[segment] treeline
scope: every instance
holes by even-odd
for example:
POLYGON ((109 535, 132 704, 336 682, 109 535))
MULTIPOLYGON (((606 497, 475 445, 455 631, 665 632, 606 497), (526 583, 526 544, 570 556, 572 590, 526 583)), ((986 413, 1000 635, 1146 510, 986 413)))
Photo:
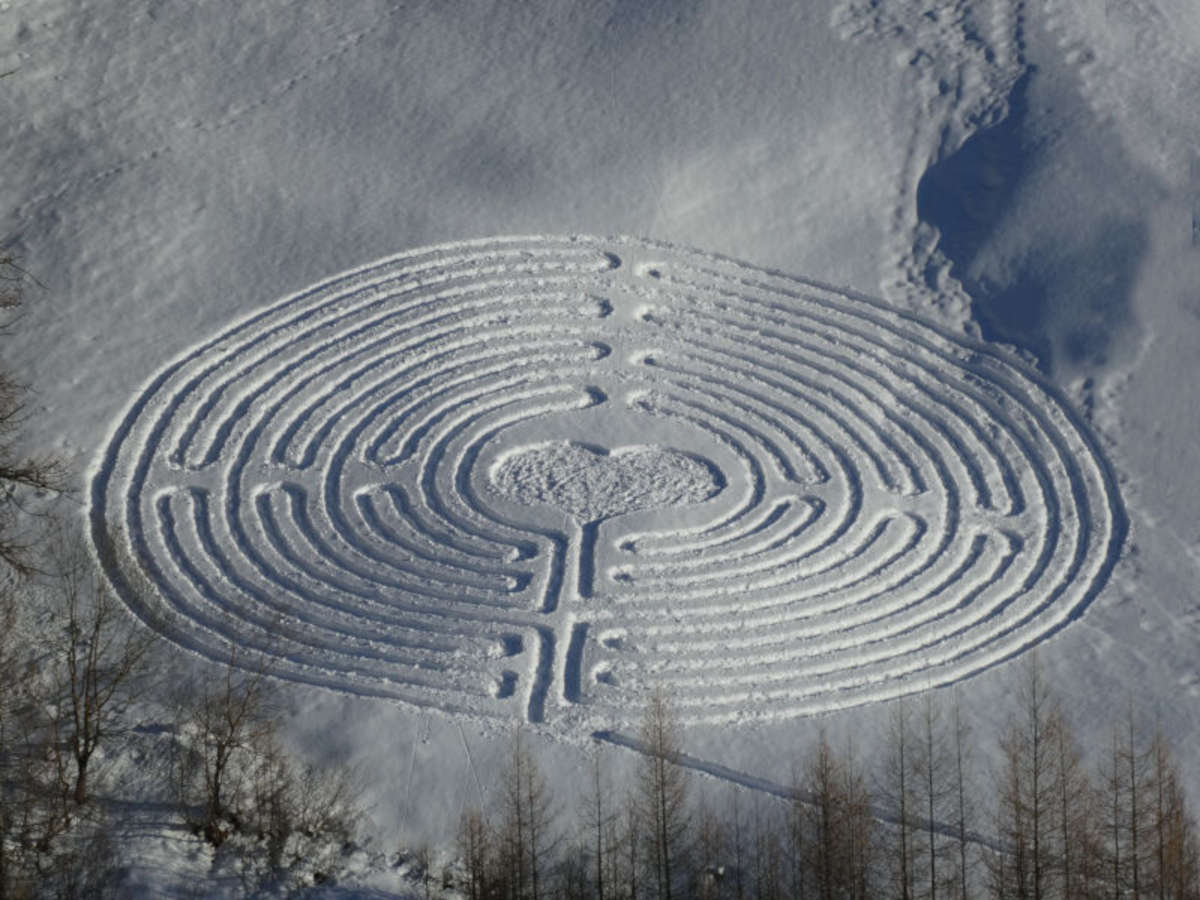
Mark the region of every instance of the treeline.
POLYGON ((612 784, 610 752, 597 748, 589 764, 586 789, 576 809, 560 808, 520 729, 514 730, 493 808, 465 811, 458 829, 459 872, 449 883, 471 900, 563 898, 567 900, 848 898, 1078 900, 1121 898, 1200 899, 1200 843, 1167 736, 1130 707, 1112 729, 1111 744, 1084 758, 1064 709, 1048 685, 1035 653, 1020 668, 1016 710, 1001 734, 995 765, 984 768, 956 697, 945 708, 934 693, 893 702, 884 735, 870 765, 854 745, 833 742, 820 730, 795 764, 790 789, 781 797, 696 777, 681 757, 681 729, 667 697, 658 691, 650 699, 639 730, 637 772, 626 784, 612 784))
POLYGON ((176 819, 203 840, 249 891, 307 886, 336 874, 342 848, 354 840, 359 818, 359 789, 348 773, 300 765, 284 747, 275 685, 266 677, 262 660, 232 649, 225 666, 207 666, 193 676, 182 675, 168 658, 169 651, 146 626, 134 620, 81 549, 40 559, 42 570, 35 579, 12 582, 0 591, 0 898, 119 896, 123 852, 108 811, 147 802, 173 807, 176 819), (95 778, 98 761, 125 753, 136 710, 153 712, 167 750, 154 760, 153 796, 95 778))

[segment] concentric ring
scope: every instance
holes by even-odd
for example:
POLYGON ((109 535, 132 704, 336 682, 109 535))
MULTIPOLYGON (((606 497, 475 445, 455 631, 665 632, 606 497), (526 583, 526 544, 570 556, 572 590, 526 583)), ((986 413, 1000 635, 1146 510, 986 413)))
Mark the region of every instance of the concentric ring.
POLYGON ((631 238, 522 237, 453 244, 415 251, 351 271, 252 315, 163 369, 131 403, 92 480, 91 530, 114 585, 136 612, 182 646, 221 659, 234 647, 262 656, 278 677, 464 713, 554 722, 619 718, 648 683, 667 686, 689 722, 798 715, 885 698, 957 680, 1031 647, 1078 615, 1106 581, 1123 544, 1125 521, 1112 473, 1080 418, 1039 375, 1006 355, 863 297, 712 255, 631 238))

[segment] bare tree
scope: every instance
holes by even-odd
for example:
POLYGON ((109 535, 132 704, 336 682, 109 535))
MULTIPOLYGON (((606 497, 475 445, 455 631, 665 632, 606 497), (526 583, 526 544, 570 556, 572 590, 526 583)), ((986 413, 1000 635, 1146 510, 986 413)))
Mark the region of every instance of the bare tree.
POLYGON ((718 900, 726 871, 724 862, 727 851, 727 829, 707 801, 702 800, 696 813, 694 883, 691 894, 701 900, 718 900))
POLYGON ((1150 758, 1139 740, 1133 708, 1131 703, 1124 721, 1113 729, 1110 754, 1100 778, 1106 795, 1105 848, 1105 867, 1113 896, 1143 896, 1147 889, 1146 875, 1152 845, 1150 816, 1152 809, 1153 786, 1149 766, 1150 758))
POLYGON ((415 872, 421 883, 423 900, 431 900, 434 883, 434 873, 435 855, 432 847, 427 843, 422 843, 415 851, 410 858, 414 866, 415 872))
POLYGON ((553 896, 562 900, 592 900, 591 868, 588 858, 589 851, 586 843, 576 839, 570 843, 565 853, 561 854, 553 864, 553 896))
MULTIPOLYGON (((0 560, 20 574, 30 574, 33 568, 30 559, 32 542, 18 533, 16 527, 19 513, 23 509, 22 496, 28 492, 60 492, 64 488, 66 473, 60 461, 50 455, 29 455, 19 449, 19 432, 24 421, 26 388, 7 371, 0 370, 0 560)), ((6 251, 0 250, 0 316, 20 305, 24 286, 31 278, 6 251)), ((0 322, 0 336, 7 336, 12 321, 11 316, 0 322)))
POLYGON ((839 758, 822 730, 804 765, 804 787, 809 796, 807 831, 810 835, 809 867, 817 896, 824 900, 839 898, 865 900, 873 895, 872 873, 875 867, 875 824, 865 779, 851 745, 839 758))
POLYGON ((77 808, 88 802, 90 766, 100 745, 121 732, 128 705, 139 697, 144 687, 143 677, 157 634, 138 622, 114 595, 85 549, 61 533, 54 540, 49 561, 51 606, 60 629, 51 642, 51 661, 55 683, 54 745, 65 799, 77 808))
POLYGON ((31 891, 36 883, 38 847, 46 847, 63 825, 55 803, 47 802, 54 788, 53 772, 47 761, 49 747, 43 713, 45 702, 41 691, 37 654, 17 633, 18 609, 14 588, 4 584, 0 589, 0 896, 19 896, 31 891))
POLYGON ((589 773, 588 790, 583 802, 581 816, 586 834, 585 842, 592 857, 591 874, 592 890, 597 900, 605 900, 606 896, 615 896, 615 885, 613 873, 614 855, 617 851, 617 811, 608 801, 612 793, 604 767, 603 750, 597 745, 592 754, 589 773))
POLYGON ((732 817, 730 836, 731 849, 733 856, 733 890, 735 900, 744 900, 746 893, 746 857, 747 826, 742 813, 742 787, 736 784, 732 786, 730 806, 732 817))
POLYGON ((914 894, 914 852, 916 819, 913 777, 913 724, 909 702, 903 697, 890 704, 880 794, 897 825, 888 834, 889 851, 887 855, 894 895, 902 900, 911 900, 914 894))
POLYGON ((1124 827, 1125 805, 1125 783, 1123 775, 1120 729, 1114 729, 1112 733, 1110 751, 1101 775, 1105 791, 1104 850, 1104 874, 1109 886, 1110 895, 1114 897, 1120 896, 1124 880, 1125 858, 1125 832, 1124 827))
MULTIPOLYGON (((67 712, 61 697, 54 692, 53 670, 62 661, 46 651, 44 644, 19 623, 13 587, 0 588, 0 897, 45 896, 112 897, 117 855, 102 807, 89 804, 88 808, 72 807, 69 778, 70 746, 58 738, 67 712)), ((28 582, 21 582, 20 589, 28 590, 28 582)))
POLYGON ((1086 790, 1074 802, 1078 818, 1072 852, 1072 894, 1063 894, 1072 900, 1087 900, 1105 896, 1107 877, 1104 862, 1104 795, 1089 773, 1086 777, 1086 790))
POLYGON ((265 730, 246 759, 247 777, 247 803, 239 815, 245 830, 252 832, 257 839, 265 843, 268 866, 275 869, 282 867, 285 846, 296 811, 293 807, 298 798, 293 790, 295 775, 292 764, 273 730, 265 730))
POLYGON ((175 780, 182 814, 193 830, 216 848, 236 835, 232 853, 247 889, 258 892, 266 882, 296 886, 333 875, 342 864, 341 849, 353 841, 360 817, 361 784, 352 769, 299 764, 284 746, 278 700, 266 675, 266 655, 259 655, 243 665, 239 648, 231 647, 228 660, 212 677, 183 683, 177 702, 175 780))
POLYGON ((688 828, 687 795, 688 791, 686 772, 679 764, 681 753, 681 729, 676 712, 661 687, 656 687, 649 698, 640 729, 643 753, 639 782, 640 807, 649 828, 648 843, 650 866, 658 897, 671 900, 675 886, 675 880, 683 874, 688 828))
POLYGON ((1003 763, 999 779, 995 827, 1007 851, 992 857, 991 892, 998 898, 1017 897, 1041 900, 1054 895, 1056 874, 1060 871, 1053 824, 1058 795, 1057 786, 1056 730, 1063 722, 1056 703, 1050 692, 1036 652, 1026 656, 1017 693, 1019 710, 1011 719, 1001 741, 1003 763))
POLYGON ((528 897, 538 900, 544 893, 546 875, 557 844, 557 838, 553 831, 556 816, 548 784, 527 744, 523 730, 518 726, 513 730, 506 767, 502 775, 503 809, 499 841, 504 856, 512 896, 520 898, 528 897))
POLYGON ((467 900, 485 900, 491 894, 490 875, 492 867, 493 838, 481 810, 464 810, 459 822, 456 841, 458 852, 465 866, 467 877, 467 900))
POLYGON ((733 855, 733 900, 744 900, 746 895, 746 859, 750 858, 746 843, 748 839, 749 827, 743 812, 743 788, 739 785, 733 785, 730 792, 730 808, 732 819, 730 830, 730 850, 733 855))
POLYGON ((319 837, 345 843, 353 839, 362 813, 363 781, 358 771, 350 767, 334 765, 324 768, 310 763, 303 766, 291 766, 294 775, 291 781, 290 801, 286 807, 292 831, 309 838, 319 837))
POLYGON ((622 814, 620 850, 621 866, 621 877, 620 881, 624 888, 623 896, 629 900, 638 900, 642 895, 643 883, 641 877, 643 845, 646 833, 646 829, 641 816, 639 794, 635 791, 631 791, 626 798, 622 814))
POLYGON ((844 856, 842 819, 845 799, 841 794, 842 776, 838 762, 823 729, 805 764, 805 786, 812 800, 809 830, 813 837, 810 853, 810 864, 821 900, 830 900, 841 895, 843 890, 841 867, 844 856))
POLYGON ((792 897, 803 897, 808 895, 808 807, 804 795, 804 778, 799 766, 793 763, 791 777, 787 827, 788 837, 787 859, 789 874, 789 889, 792 897))
POLYGON ((1104 793, 1103 808, 1091 836, 1101 846, 1091 854, 1101 857, 1100 877, 1085 872, 1092 884, 1101 884, 1107 896, 1120 897, 1200 898, 1200 846, 1195 823, 1182 792, 1170 747, 1160 728, 1155 730, 1147 747, 1139 732, 1132 704, 1123 722, 1113 729, 1110 750, 1099 771, 1104 793))
MULTIPOLYGON (((34 551, 39 542, 21 516, 33 508, 25 502, 38 494, 62 492, 66 479, 65 469, 53 455, 32 455, 21 447, 21 427, 25 419, 26 389, 10 371, 0 369, 0 632, 0 824, 0 896, 17 896, 40 885, 49 889, 53 867, 47 868, 49 859, 59 859, 58 871, 92 878, 102 876, 100 868, 82 869, 62 835, 66 828, 59 795, 51 712, 54 708, 43 667, 41 640, 23 646, 13 632, 17 620, 18 592, 30 588, 23 579, 35 573, 34 551)), ((26 284, 33 280, 6 251, 0 248, 0 336, 8 336, 26 284)), ((98 865, 101 854, 92 854, 98 865)))
POLYGON ((1163 900, 1167 897, 1167 880, 1165 876, 1168 870, 1166 859, 1168 854, 1170 816, 1168 811, 1174 772, 1167 743, 1159 723, 1151 740, 1150 755, 1152 770, 1153 802, 1153 820, 1152 824, 1154 873, 1153 879, 1158 897, 1163 900))
POLYGON ((1095 805, 1093 801, 1094 790, 1083 766, 1072 729, 1061 709, 1056 708, 1049 732, 1053 745, 1056 802, 1053 827, 1057 849, 1057 857, 1061 895, 1067 898, 1086 896, 1089 883, 1096 867, 1094 860, 1096 842, 1092 827, 1092 817, 1095 805))
POLYGON ((188 810, 199 810, 199 818, 192 817, 193 825, 214 845, 222 844, 231 829, 238 830, 247 824, 247 792, 251 785, 251 776, 261 750, 276 731, 276 716, 268 690, 262 659, 257 666, 242 668, 239 648, 234 646, 218 678, 187 685, 181 700, 180 721, 181 742, 177 773, 181 801, 188 810))
POLYGON ((781 829, 777 828, 770 810, 763 810, 760 795, 755 792, 753 806, 753 834, 752 838, 753 854, 754 894, 757 900, 777 900, 783 896, 783 876, 782 872, 783 850, 780 841, 781 829))
POLYGON ((963 714, 960 692, 956 686, 951 710, 954 764, 954 803, 953 826, 957 843, 957 864, 954 876, 956 888, 954 892, 961 900, 968 900, 972 884, 971 843, 968 839, 969 824, 974 817, 973 805, 969 799, 967 786, 970 779, 971 755, 970 728, 963 714))
POLYGON ((1126 819, 1128 852, 1126 856, 1128 863, 1129 886, 1135 896, 1141 897, 1143 886, 1143 855, 1146 850, 1145 831, 1148 808, 1148 790, 1145 755, 1141 750, 1136 732, 1135 718, 1132 701, 1129 701, 1125 726, 1125 740, 1122 756, 1122 760, 1126 781, 1127 814, 1126 819))
POLYGON ((951 854, 948 840, 942 834, 940 822, 952 812, 955 791, 954 780, 954 756, 951 742, 944 730, 941 710, 932 692, 927 692, 921 699, 918 714, 916 742, 913 761, 916 778, 915 793, 920 806, 924 863, 922 867, 925 874, 923 895, 933 900, 954 880, 948 865, 951 854))
POLYGON ((867 900, 875 896, 876 890, 872 877, 877 866, 877 852, 876 821, 867 782, 867 777, 859 762, 853 743, 847 740, 843 767, 841 791, 845 799, 845 826, 848 842, 848 866, 847 879, 849 887, 847 894, 853 900, 867 900))
POLYGON ((1153 793, 1152 832, 1153 845, 1152 868, 1148 881, 1153 887, 1153 893, 1162 900, 1180 898, 1200 897, 1200 837, 1180 784, 1175 760, 1165 734, 1159 726, 1153 735, 1149 752, 1153 793))

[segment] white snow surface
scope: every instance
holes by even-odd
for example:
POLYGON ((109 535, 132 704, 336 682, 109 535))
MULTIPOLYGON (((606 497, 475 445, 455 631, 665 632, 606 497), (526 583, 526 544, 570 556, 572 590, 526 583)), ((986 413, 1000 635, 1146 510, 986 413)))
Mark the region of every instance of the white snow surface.
MULTIPOLYGON (((686 751, 710 784, 781 785, 817 723, 870 749, 890 696, 957 683, 984 745, 1010 713, 1017 660, 1035 645, 1087 746, 1101 746, 1127 702, 1188 753, 1200 742, 1200 391, 1200 17, 1192 0, 817 0, 805 3, 308 3, 199 4, 154 0, 7 0, 0 8, 0 107, 4 123, 0 236, 37 280, 4 359, 32 388, 27 444, 59 453, 78 468, 81 517, 131 539, 126 563, 159 584, 168 634, 200 668, 230 644, 270 648, 288 700, 288 743, 308 759, 353 764, 368 781, 379 856, 355 860, 363 891, 400 891, 396 848, 448 844, 461 809, 490 799, 511 722, 526 721, 554 778, 569 794, 598 731, 624 766, 641 693, 655 681, 671 687, 687 720, 686 751)), ((207 857, 169 826, 167 810, 130 811, 134 882, 164 896, 209 872, 207 857)), ((150 710, 127 755, 107 762, 114 783, 147 783, 162 735, 150 710)), ((1200 766, 1184 765, 1192 798, 1200 801, 1200 766)))

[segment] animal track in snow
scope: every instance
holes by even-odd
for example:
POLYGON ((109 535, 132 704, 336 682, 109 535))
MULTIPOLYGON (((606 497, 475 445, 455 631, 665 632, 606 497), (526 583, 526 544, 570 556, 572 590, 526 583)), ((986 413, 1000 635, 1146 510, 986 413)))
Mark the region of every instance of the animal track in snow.
POLYGON ((623 721, 648 683, 664 684, 689 722, 797 715, 882 699, 963 678, 1034 645, 1081 613, 1106 580, 1124 539, 1124 520, 1111 472, 1077 415, 1037 374, 1006 355, 864 297, 715 256, 631 238, 497 238, 418 250, 351 271, 253 314, 165 367, 133 401, 93 473, 90 522, 97 542, 116 533, 119 553, 105 556, 111 580, 133 609, 184 647, 222 659, 233 645, 263 652, 278 677, 473 715, 516 716, 561 727, 623 721))

